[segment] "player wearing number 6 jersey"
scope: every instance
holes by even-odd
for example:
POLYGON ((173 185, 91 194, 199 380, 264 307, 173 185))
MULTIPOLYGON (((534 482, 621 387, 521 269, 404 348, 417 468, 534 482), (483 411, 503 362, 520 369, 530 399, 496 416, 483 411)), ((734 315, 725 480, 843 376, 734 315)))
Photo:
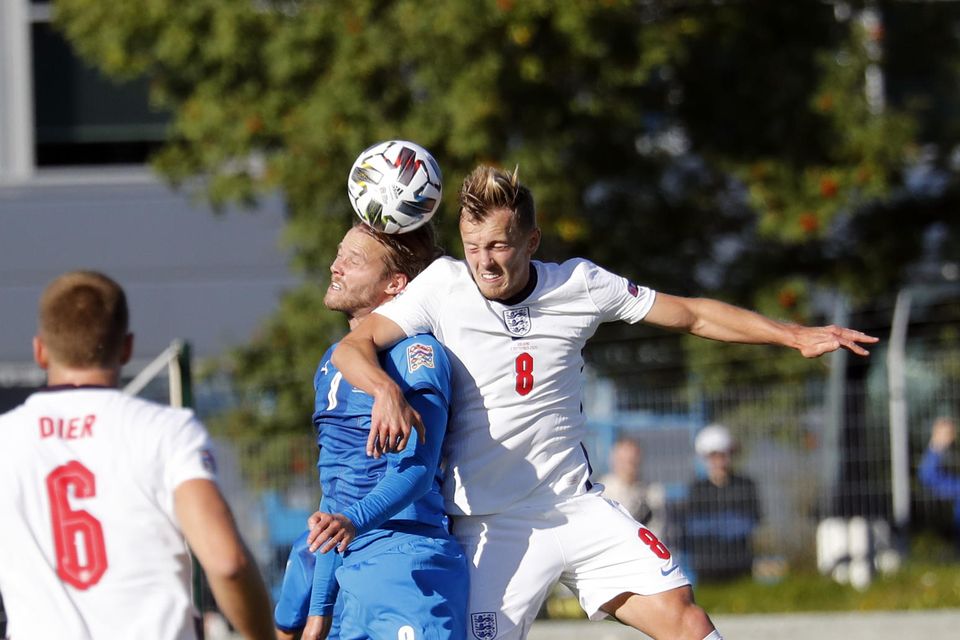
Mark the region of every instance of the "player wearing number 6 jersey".
POLYGON ((273 638, 269 601, 263 582, 235 527, 229 508, 217 488, 207 432, 190 411, 166 407, 122 394, 116 387, 122 366, 133 352, 125 295, 119 285, 100 273, 79 271, 65 274, 50 283, 41 298, 38 335, 34 340, 34 358, 48 373, 48 386, 30 396, 25 403, 0 417, 0 482, 0 586, 7 611, 9 638, 132 638, 195 639, 197 619, 191 599, 189 545, 204 568, 220 609, 245 638, 273 638))
POLYGON ((465 179, 460 192, 460 230, 466 261, 439 260, 413 281, 404 294, 376 311, 370 319, 342 340, 332 359, 347 380, 376 397, 368 449, 375 455, 403 445, 410 426, 419 422, 395 385, 377 366, 376 352, 411 334, 429 331, 451 352, 454 365, 453 409, 444 450, 447 457, 446 507, 454 516, 454 532, 471 558, 470 633, 478 640, 524 637, 551 585, 557 578, 573 589, 591 619, 611 615, 659 639, 694 640, 720 638, 704 611, 693 603, 692 590, 667 547, 589 482, 589 468, 582 442, 585 425, 580 403, 582 348, 601 323, 618 320, 650 323, 718 340, 791 346, 811 357, 843 347, 860 354, 867 353, 856 343, 876 341, 862 333, 836 327, 810 328, 787 325, 720 302, 655 294, 582 259, 552 265, 531 260, 541 241, 531 193, 513 174, 481 166, 465 179))

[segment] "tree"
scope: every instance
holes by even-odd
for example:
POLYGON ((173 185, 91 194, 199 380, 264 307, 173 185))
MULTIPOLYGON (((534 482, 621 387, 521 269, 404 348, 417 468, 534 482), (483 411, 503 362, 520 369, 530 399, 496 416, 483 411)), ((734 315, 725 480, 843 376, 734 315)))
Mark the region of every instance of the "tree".
MULTIPOLYGON (((856 19, 859 3, 694 2, 501 0, 359 0, 349 3, 285 0, 118 3, 101 0, 56 0, 56 20, 79 52, 110 75, 148 75, 155 104, 174 112, 169 141, 153 162, 174 184, 200 184, 213 203, 254 201, 261 193, 280 189, 289 205, 289 241, 308 284, 289 295, 257 339, 233 358, 233 374, 245 399, 229 422, 240 432, 302 430, 312 405, 310 382, 319 355, 346 324, 321 308, 319 290, 337 241, 352 219, 344 190, 345 174, 357 153, 376 140, 408 137, 431 149, 444 169, 446 194, 437 221, 449 251, 457 255, 455 192, 460 178, 479 161, 520 167, 521 177, 535 189, 548 259, 582 253, 615 270, 671 292, 719 294, 778 316, 807 321, 817 312, 811 292, 833 286, 860 297, 893 287, 922 249, 916 240, 939 214, 920 221, 897 220, 904 232, 876 241, 890 210, 875 204, 905 193, 905 166, 919 161, 922 140, 943 139, 937 161, 960 136, 957 120, 904 90, 880 112, 866 98, 863 77, 884 34, 856 19)), ((925 71, 943 89, 954 78, 958 44, 945 17, 952 7, 880 5, 889 13, 890 59, 899 77, 908 77, 917 59, 905 54, 922 39, 942 42, 933 71, 925 71)))

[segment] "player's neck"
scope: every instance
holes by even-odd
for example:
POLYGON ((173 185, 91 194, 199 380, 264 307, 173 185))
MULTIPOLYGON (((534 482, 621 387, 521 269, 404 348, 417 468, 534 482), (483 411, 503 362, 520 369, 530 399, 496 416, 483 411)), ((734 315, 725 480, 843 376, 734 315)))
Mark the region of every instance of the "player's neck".
POLYGON ((98 368, 80 369, 51 365, 48 369, 47 386, 93 386, 118 387, 120 373, 119 369, 102 369, 98 368))
POLYGON ((535 267, 531 261, 529 268, 527 279, 517 292, 505 298, 496 300, 504 305, 509 306, 521 303, 533 292, 538 282, 538 275, 535 267))
POLYGON ((369 317, 370 313, 368 310, 362 313, 362 314, 348 317, 348 326, 351 331, 357 328, 365 319, 369 317))

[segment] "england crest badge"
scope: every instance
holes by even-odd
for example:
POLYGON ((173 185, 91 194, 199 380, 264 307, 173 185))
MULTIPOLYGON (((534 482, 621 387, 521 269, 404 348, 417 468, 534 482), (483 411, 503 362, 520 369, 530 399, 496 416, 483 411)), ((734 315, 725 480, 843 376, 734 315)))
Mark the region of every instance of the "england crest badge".
POLYGON ((477 640, 493 640, 498 635, 496 612, 481 612, 479 613, 471 613, 471 627, 473 635, 477 640))
POLYGON ((519 308, 507 309, 503 311, 503 316, 506 328, 510 334, 517 336, 523 336, 530 332, 531 326, 531 320, 529 307, 521 307, 519 308))

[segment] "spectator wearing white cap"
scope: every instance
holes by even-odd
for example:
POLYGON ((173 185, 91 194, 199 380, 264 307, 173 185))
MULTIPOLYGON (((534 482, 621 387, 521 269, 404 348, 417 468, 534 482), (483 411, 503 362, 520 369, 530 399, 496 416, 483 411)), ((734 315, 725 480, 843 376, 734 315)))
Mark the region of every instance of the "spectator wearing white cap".
POLYGON ((706 467, 706 477, 696 479, 690 484, 685 507, 682 511, 680 533, 681 547, 695 577, 700 581, 722 581, 750 575, 753 561, 752 533, 762 517, 755 483, 748 477, 734 473, 733 458, 738 446, 727 426, 712 424, 700 430, 695 439, 694 448, 706 467))

